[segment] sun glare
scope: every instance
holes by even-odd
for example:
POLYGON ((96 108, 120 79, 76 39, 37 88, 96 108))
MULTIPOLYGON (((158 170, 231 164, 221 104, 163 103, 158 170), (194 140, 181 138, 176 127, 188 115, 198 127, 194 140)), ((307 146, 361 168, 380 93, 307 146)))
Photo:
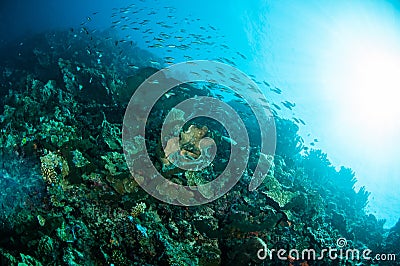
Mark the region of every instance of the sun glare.
POLYGON ((395 51, 371 40, 365 40, 363 46, 359 47, 351 47, 347 53, 346 64, 343 65, 343 73, 338 72, 338 77, 343 86, 345 98, 347 98, 345 103, 347 111, 354 115, 354 124, 374 131, 379 131, 396 123, 399 113, 398 99, 400 86, 400 58, 395 51))
POLYGON ((388 144, 400 131, 400 106, 399 102, 400 90, 400 43, 394 30, 382 25, 375 23, 370 28, 368 24, 356 24, 360 21, 349 22, 336 29, 331 47, 325 78, 327 86, 333 87, 337 98, 335 112, 342 126, 348 129, 348 136, 362 142, 378 143, 382 145, 388 144))

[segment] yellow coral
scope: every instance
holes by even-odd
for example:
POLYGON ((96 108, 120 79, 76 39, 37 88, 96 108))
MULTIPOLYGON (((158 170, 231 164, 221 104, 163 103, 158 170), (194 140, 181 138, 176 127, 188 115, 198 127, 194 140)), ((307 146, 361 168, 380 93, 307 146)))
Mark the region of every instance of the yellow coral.
POLYGON ((180 144, 185 148, 183 149, 188 150, 195 154, 195 158, 197 158, 200 154, 200 148, 199 144, 201 139, 207 134, 208 130, 209 129, 205 126, 201 127, 201 128, 194 125, 191 125, 186 132, 182 132, 181 135, 181 139, 180 144))
POLYGON ((50 152, 46 155, 40 158, 41 162, 41 170, 43 178, 48 184, 56 184, 61 182, 62 178, 63 178, 69 174, 69 169, 67 161, 59 155, 58 155, 54 153, 50 152), (59 170, 60 174, 57 173, 57 170, 59 170))
POLYGON ((147 207, 145 203, 143 202, 139 202, 141 203, 138 203, 132 208, 131 212, 131 216, 136 217, 138 216, 145 211, 146 207, 147 207))
MULTIPOLYGON (((208 132, 208 128, 206 126, 200 127, 194 126, 196 125, 191 125, 188 130, 180 134, 180 139, 177 137, 170 138, 167 142, 167 144, 164 150, 164 157, 159 157, 164 165, 170 165, 174 160, 171 155, 177 152, 182 156, 187 156, 195 159, 199 157, 201 152, 200 146, 200 142, 208 132)), ((208 143, 210 145, 212 144, 208 143)))

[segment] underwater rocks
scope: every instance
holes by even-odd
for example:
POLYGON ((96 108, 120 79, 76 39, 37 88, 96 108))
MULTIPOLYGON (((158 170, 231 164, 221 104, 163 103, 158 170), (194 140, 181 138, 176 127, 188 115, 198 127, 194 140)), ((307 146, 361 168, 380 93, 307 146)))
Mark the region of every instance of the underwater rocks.
POLYGON ((116 152, 109 152, 105 155, 101 156, 102 159, 106 162, 105 164, 105 168, 109 173, 112 176, 120 175, 126 173, 128 170, 125 159, 124 155, 120 153, 116 152))
POLYGON ((58 62, 59 67, 62 74, 64 83, 66 90, 79 99, 80 102, 94 103, 94 102, 106 105, 110 105, 116 102, 115 96, 119 90, 125 86, 125 84, 122 80, 114 79, 110 82, 109 77, 104 74, 104 70, 96 68, 87 67, 86 65, 82 65, 78 63, 72 63, 71 61, 60 58, 58 62))
MULTIPOLYGON (((23 65, 2 67, 4 74, 0 78, 4 104, 0 110, 0 152, 4 171, 0 172, 1 201, 0 224, 0 260, 11 265, 22 263, 29 265, 259 265, 284 265, 275 256, 270 262, 257 259, 257 250, 313 248, 318 251, 335 245, 338 237, 346 237, 350 247, 373 247, 377 251, 398 252, 399 226, 389 230, 383 230, 383 222, 365 214, 362 209, 368 194, 362 189, 358 197, 353 195, 351 174, 344 171, 333 181, 326 177, 333 172, 323 154, 313 151, 302 156, 302 140, 297 134, 298 128, 289 121, 278 121, 278 156, 261 155, 261 162, 271 168, 261 176, 262 182, 256 191, 249 191, 248 186, 260 153, 257 144, 251 144, 250 160, 241 179, 232 190, 214 201, 202 206, 184 207, 165 204, 149 196, 139 185, 152 179, 139 169, 134 173, 129 172, 122 147, 122 119, 127 102, 140 83, 158 70, 143 63, 153 58, 137 49, 133 55, 119 55, 124 43, 104 42, 104 38, 94 39, 98 46, 89 46, 88 40, 78 34, 65 32, 47 36, 31 54, 43 69, 54 69, 49 73, 28 65, 24 70, 23 65), (353 207, 351 203, 356 197, 360 208, 353 207), (347 186, 344 190, 336 186, 343 181, 347 186), (50 44, 55 48, 50 51, 45 46, 50 44), (128 63, 136 67, 129 69, 128 63)), ((140 156, 146 149, 154 165, 169 181, 188 186, 198 186, 198 191, 204 199, 212 199, 214 194, 201 186, 215 179, 225 168, 230 155, 229 147, 240 141, 229 139, 222 126, 208 120, 194 119, 185 124, 181 130, 178 126, 191 115, 173 107, 176 102, 189 97, 209 95, 209 89, 184 84, 171 90, 169 96, 161 97, 149 119, 146 136, 136 136, 125 143, 125 152, 140 156), (216 157, 210 165, 199 171, 178 168, 178 155, 185 159, 184 166, 196 160, 211 159, 213 144, 208 138, 212 138, 218 148, 216 157), (169 111, 175 135, 161 139, 159 133, 163 120, 169 111)), ((185 205, 185 201, 178 190, 168 193, 171 201, 185 205)), ((155 193, 166 194, 165 184, 157 184, 155 193)), ((252 118, 247 118, 246 126, 253 124, 252 118)), ((341 263, 326 260, 320 263, 341 263)), ((320 262, 309 261, 309 266, 320 262)), ((253 127, 252 135, 258 132, 253 127)))
POLYGON ((109 182, 110 186, 114 188, 116 192, 117 192, 122 195, 124 194, 137 192, 139 190, 137 182, 130 176, 127 177, 123 176, 116 177, 114 176, 107 176, 106 179, 109 182))

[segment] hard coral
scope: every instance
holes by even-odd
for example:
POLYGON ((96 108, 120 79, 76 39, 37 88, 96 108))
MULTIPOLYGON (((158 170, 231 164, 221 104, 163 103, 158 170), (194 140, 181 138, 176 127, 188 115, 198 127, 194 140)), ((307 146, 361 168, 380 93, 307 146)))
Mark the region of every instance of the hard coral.
POLYGON ((200 148, 199 144, 201 139, 207 134, 208 130, 209 129, 205 126, 201 127, 201 128, 194 125, 191 125, 186 132, 182 132, 181 135, 180 145, 186 150, 189 151, 198 156, 200 155, 200 148))
POLYGON ((41 162, 41 168, 43 179, 49 184, 59 184, 62 180, 64 178, 69 174, 69 167, 67 161, 59 155, 51 152, 50 151, 47 155, 43 156, 40 158, 41 162), (60 174, 57 173, 60 172, 60 174))

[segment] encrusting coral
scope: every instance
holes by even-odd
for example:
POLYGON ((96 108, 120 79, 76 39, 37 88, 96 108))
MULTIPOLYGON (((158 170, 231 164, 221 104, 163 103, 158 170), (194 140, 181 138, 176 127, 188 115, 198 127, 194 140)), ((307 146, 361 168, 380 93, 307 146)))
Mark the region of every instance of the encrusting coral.
POLYGON ((45 182, 52 185, 61 183, 65 177, 69 174, 69 167, 67 161, 59 155, 55 153, 51 152, 50 151, 47 155, 43 156, 40 158, 42 175, 45 182))
MULTIPOLYGON (((184 121, 188 121, 177 134, 162 139, 156 133, 162 128, 163 120, 176 99, 213 95, 207 86, 198 87, 187 84, 172 89, 173 97, 161 97, 148 121, 145 135, 135 136, 127 141, 123 151, 121 134, 130 128, 123 128, 122 119, 127 101, 140 83, 157 70, 147 65, 153 56, 125 42, 104 42, 104 33, 89 33, 62 31, 36 36, 33 40, 24 40, 24 47, 30 47, 39 64, 45 71, 30 63, 32 58, 21 56, 16 58, 26 69, 3 67, 0 93, 5 106, 0 106, 0 155, 4 169, 13 170, 17 179, 0 170, 0 184, 4 191, 0 195, 0 235, 0 261, 10 265, 252 265, 264 263, 255 259, 258 249, 296 248, 301 249, 313 247, 318 251, 334 245, 338 237, 345 237, 352 248, 374 247, 377 251, 390 249, 399 254, 399 225, 391 230, 383 229, 383 222, 364 212, 369 193, 362 188, 357 194, 351 187, 354 181, 352 172, 343 170, 338 173, 322 153, 315 151, 299 153, 303 146, 292 121, 275 118, 278 123, 278 156, 262 155, 261 162, 270 167, 257 190, 249 191, 248 185, 260 156, 259 143, 251 143, 249 161, 241 178, 229 192, 206 205, 188 207, 166 204, 148 194, 138 184, 154 181, 143 166, 130 173, 126 163, 124 153, 134 154, 138 160, 147 151, 153 165, 168 181, 195 189, 206 201, 215 195, 203 185, 219 176, 230 158, 229 147, 241 144, 238 139, 230 139, 221 126, 201 118, 191 121, 182 110, 172 109, 171 127, 178 130, 184 121), (218 148, 218 156, 202 169, 181 169, 171 162, 177 163, 176 154, 187 163, 200 160, 210 154, 213 141, 218 148), (94 41, 98 51, 90 50, 94 41), (135 49, 132 54, 124 54, 129 49, 135 49), (350 203, 355 200, 359 203, 354 206, 350 203)), ((184 195, 180 190, 161 182, 154 185, 154 195, 169 196, 169 201, 178 205, 187 205, 187 198, 196 195, 190 191, 184 195)), ((263 264, 281 265, 281 261, 275 257, 263 264)), ((250 125, 257 118, 250 116, 245 118, 250 125)), ((362 262, 342 261, 348 265, 362 262)), ((333 263, 324 259, 321 264, 333 263)))

